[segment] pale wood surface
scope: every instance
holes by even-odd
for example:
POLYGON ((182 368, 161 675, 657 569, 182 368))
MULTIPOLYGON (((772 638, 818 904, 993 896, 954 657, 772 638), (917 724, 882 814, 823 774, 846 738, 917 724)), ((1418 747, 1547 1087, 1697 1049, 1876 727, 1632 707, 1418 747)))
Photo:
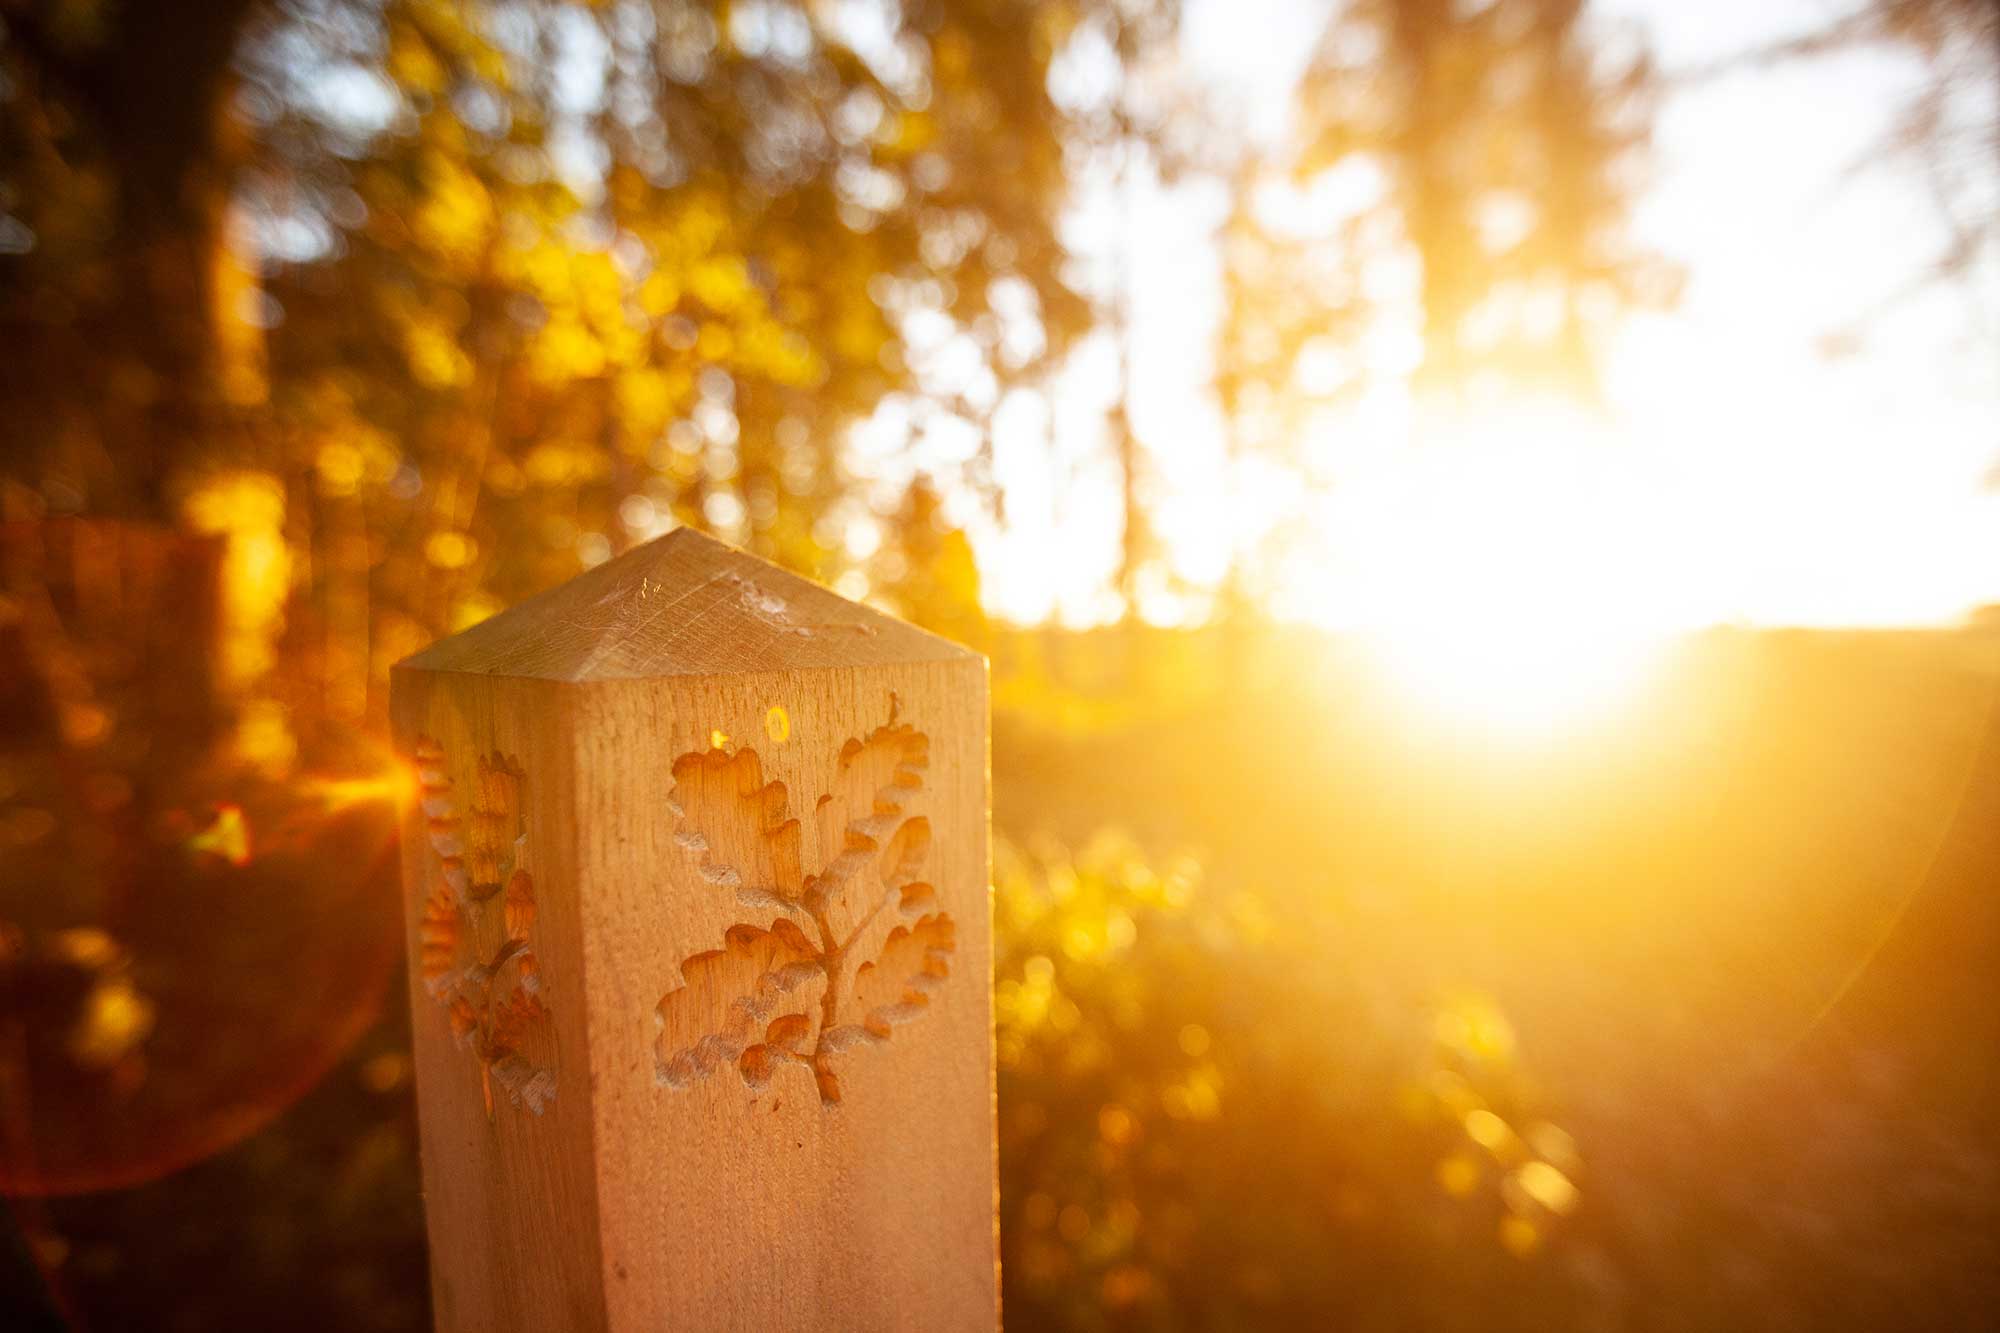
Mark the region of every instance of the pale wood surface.
POLYGON ((984 660, 699 536, 678 534, 623 557, 615 579, 586 577, 421 654, 396 671, 394 710, 398 743, 432 775, 430 804, 503 851, 477 877, 532 879, 532 899, 512 888, 475 907, 466 957, 509 951, 489 995, 511 987, 529 953, 544 1015, 528 1025, 478 1027, 460 1044, 437 987, 456 994, 438 929, 424 924, 453 843, 418 809, 405 852, 419 1092, 438 1326, 445 1329, 989 1329, 997 1325, 986 684, 984 660), (519 790, 519 825, 490 812, 513 782, 519 790), (543 1103, 532 1076, 546 1067, 554 1094, 543 1103), (460 814, 481 791, 487 814, 460 814), (435 795, 446 776, 459 806, 435 795))
POLYGON ((409 669, 590 681, 791 669, 840 668, 934 660, 976 661, 978 655, 690 529, 678 529, 427 648, 401 664, 409 669))

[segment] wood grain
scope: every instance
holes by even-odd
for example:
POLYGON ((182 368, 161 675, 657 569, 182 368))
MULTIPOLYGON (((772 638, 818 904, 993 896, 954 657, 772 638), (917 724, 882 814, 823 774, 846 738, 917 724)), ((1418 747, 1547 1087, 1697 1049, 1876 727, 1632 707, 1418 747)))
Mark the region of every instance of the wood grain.
POLYGON ((986 677, 983 659, 693 533, 675 533, 422 653, 396 669, 393 707, 398 743, 461 793, 487 793, 475 820, 438 789, 411 817, 404 858, 419 1092, 437 1322, 440 1329, 991 1329, 997 1325, 986 677), (511 994, 530 955, 537 1020, 470 1025, 465 1000, 511 994), (540 1112, 508 1095, 546 1065, 554 1090, 540 1112), (519 769, 519 824, 503 812, 507 764, 519 769), (444 943, 475 965, 501 955, 498 970, 449 971, 444 943), (448 880, 489 896, 452 915, 448 880), (534 900, 512 893, 493 887, 518 869, 534 900), (477 827, 485 841, 475 856, 453 832, 477 827), (478 862, 478 875, 454 873, 451 852, 478 862))

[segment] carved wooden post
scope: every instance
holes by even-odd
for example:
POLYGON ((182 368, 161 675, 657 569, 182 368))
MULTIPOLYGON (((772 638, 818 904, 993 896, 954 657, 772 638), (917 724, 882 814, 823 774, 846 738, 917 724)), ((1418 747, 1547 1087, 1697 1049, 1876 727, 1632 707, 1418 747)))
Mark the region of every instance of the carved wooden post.
POLYGON ((980 657, 685 529, 644 546, 409 658, 394 673, 394 728, 422 789, 404 844, 416 1061, 436 1319, 440 1329, 991 1329, 997 1320, 988 886, 986 673, 980 657))

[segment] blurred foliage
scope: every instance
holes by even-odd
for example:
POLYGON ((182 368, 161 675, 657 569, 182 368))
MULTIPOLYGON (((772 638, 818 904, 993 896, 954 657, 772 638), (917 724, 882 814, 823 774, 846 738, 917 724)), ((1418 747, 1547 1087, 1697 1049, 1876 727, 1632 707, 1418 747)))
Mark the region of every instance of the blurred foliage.
POLYGON ((149 1186, 46 1203, 15 1199, 9 1205, 22 1250, 11 1266, 0 1260, 0 1309, 10 1329, 81 1327, 174 1330, 275 1327, 396 1331, 430 1328, 427 1251, 418 1172, 416 1111, 411 1089, 407 1011, 399 1004, 277 1127, 149 1186))
POLYGON ((238 703, 239 680, 271 669, 261 645, 219 632, 232 614, 263 615, 270 589, 226 577, 237 552, 219 541, 98 519, 0 523, 0 1068, 0 1189, 32 1193, 111 1188, 151 1178, 227 1147, 266 1123, 338 1060, 373 1019, 396 956, 393 800, 399 789, 373 740, 359 732, 321 742, 311 773, 291 772, 292 739, 284 717, 255 701, 238 703))
POLYGON ((386 665, 429 640, 677 523, 696 523, 795 567, 978 637, 977 579, 955 530, 992 484, 983 420, 1006 384, 1041 374, 1083 324, 1088 308, 1061 280, 1064 117, 1045 85, 1079 7, 1012 0, 912 0, 911 4, 451 3, 327 0, 208 7, 188 22, 68 0, 10 10, 0 58, 7 131, 0 135, 0 337, 14 350, 1 370, 7 514, 20 520, 73 511, 172 522, 228 540, 242 688, 266 692, 306 723, 379 719, 386 665), (858 473, 842 445, 847 427, 894 393, 926 393, 925 357, 956 333, 978 363, 957 366, 947 413, 983 442, 922 472, 858 473))
POLYGON ((996 856, 996 1016, 1000 1087, 1004 1305, 1010 1321, 1029 1327, 1160 1329, 1308 1325, 1339 1308, 1355 1326, 1454 1327, 1466 1292, 1456 1282, 1430 1293, 1389 1275, 1452 1268, 1472 1284, 1491 1280, 1502 1262, 1533 1256, 1579 1204, 1580 1157, 1568 1133, 1534 1115, 1538 1095, 1517 1066, 1513 1031, 1489 997, 1471 991, 1397 1000, 1371 991, 1366 976, 1328 968, 1328 951, 1269 895, 1205 884, 1198 861, 1184 854, 1155 868, 1127 837, 1103 832, 1074 852, 1044 838, 1025 851, 1003 842, 996 856))

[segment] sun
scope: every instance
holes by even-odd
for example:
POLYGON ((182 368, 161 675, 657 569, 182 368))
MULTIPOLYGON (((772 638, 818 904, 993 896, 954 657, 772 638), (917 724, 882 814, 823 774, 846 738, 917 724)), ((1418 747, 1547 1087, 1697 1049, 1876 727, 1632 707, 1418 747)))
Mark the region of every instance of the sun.
POLYGON ((1598 627, 1565 618, 1544 603, 1524 604, 1505 615, 1451 615, 1442 603, 1435 615, 1372 628, 1364 635, 1371 653, 1392 689, 1414 707, 1454 723, 1523 737, 1566 731, 1614 713, 1644 681, 1661 654, 1666 634, 1604 633, 1598 627))
POLYGON ((1341 488, 1326 530, 1327 559, 1318 566, 1326 620, 1360 640, 1391 690, 1412 708, 1456 724, 1525 736, 1569 729, 1615 711, 1647 678, 1669 641, 1688 624, 1670 540, 1665 541, 1642 479, 1575 414, 1541 412, 1486 420, 1391 457, 1341 488))

